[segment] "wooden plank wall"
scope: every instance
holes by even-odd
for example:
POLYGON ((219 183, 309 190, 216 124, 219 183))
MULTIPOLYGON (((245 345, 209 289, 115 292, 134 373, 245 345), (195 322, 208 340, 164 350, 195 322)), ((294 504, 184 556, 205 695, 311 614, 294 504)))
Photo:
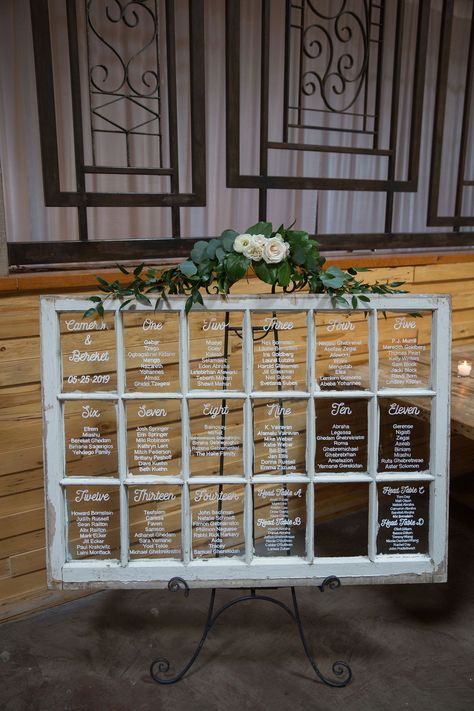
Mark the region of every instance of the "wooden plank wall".
MULTIPOLYGON (((78 597, 75 593, 59 593, 46 590, 42 456, 42 428, 39 347, 39 322, 38 317, 39 293, 65 293, 64 283, 76 293, 87 293, 87 288, 78 290, 78 284, 91 285, 91 274, 82 274, 68 279, 60 275, 30 277, 24 280, 12 277, 0 281, 0 289, 4 294, 0 301, 0 466, 0 619, 9 619, 78 597)), ((393 267, 378 266, 366 278, 405 281, 410 291, 418 293, 450 293, 453 300, 453 338, 455 345, 474 340, 474 260, 467 255, 450 256, 448 263, 418 257, 411 262, 393 267)), ((464 473, 472 469, 473 443, 458 436, 452 440, 453 473, 464 473)), ((267 286, 253 281, 238 286, 241 292, 269 291, 267 286)), ((359 267, 365 264, 358 258, 359 267)), ((365 263, 372 266, 369 257, 365 263)), ((340 266, 349 266, 338 260, 340 266)), ((383 263, 380 256, 376 263, 383 263)))

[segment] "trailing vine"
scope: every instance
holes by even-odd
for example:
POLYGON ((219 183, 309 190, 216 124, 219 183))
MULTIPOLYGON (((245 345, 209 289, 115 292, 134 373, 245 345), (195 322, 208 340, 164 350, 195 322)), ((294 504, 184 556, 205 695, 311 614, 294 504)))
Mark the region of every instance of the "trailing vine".
POLYGON ((318 242, 310 239, 308 233, 281 226, 275 231, 270 222, 259 222, 240 234, 230 229, 224 231, 218 238, 198 241, 191 250, 190 257, 175 267, 164 270, 142 264, 130 271, 121 265, 117 266, 127 279, 123 284, 118 279, 111 282, 97 276, 98 288, 104 295, 90 297, 93 306, 85 312, 84 317, 104 316, 104 304, 110 298, 122 301, 120 309, 124 309, 134 301, 156 308, 171 295, 187 295, 185 309, 187 314, 195 304, 203 304, 202 289, 209 293, 228 294, 232 286, 247 275, 249 270, 254 272, 257 278, 275 288, 280 287, 288 293, 304 290, 314 294, 329 294, 334 305, 351 309, 364 308, 370 301, 370 294, 407 293, 400 288, 405 282, 392 281, 368 283, 358 277, 359 273, 370 271, 366 268, 349 267, 346 271, 334 266, 324 267, 326 260, 320 255, 318 242))

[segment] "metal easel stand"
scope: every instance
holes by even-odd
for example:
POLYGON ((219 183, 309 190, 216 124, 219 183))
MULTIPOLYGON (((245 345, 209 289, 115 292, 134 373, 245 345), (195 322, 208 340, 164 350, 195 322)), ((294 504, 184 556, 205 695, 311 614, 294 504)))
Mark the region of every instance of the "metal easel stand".
MULTIPOLYGON (((334 678, 327 677, 321 672, 314 658, 310 653, 298 607, 295 587, 291 587, 292 608, 274 597, 261 592, 267 588, 251 588, 249 593, 237 597, 215 610, 216 588, 211 590, 208 612, 201 638, 191 658, 181 671, 173 676, 164 676, 170 671, 170 661, 164 657, 160 657, 153 661, 150 667, 150 673, 153 680, 157 683, 163 685, 170 685, 179 682, 187 673, 196 661, 213 626, 223 612, 241 602, 258 600, 275 604, 286 612, 297 626, 304 652, 316 675, 323 684, 330 687, 345 687, 352 680, 352 672, 348 664, 339 660, 332 664, 332 671, 334 678)), ((189 596, 189 586, 182 578, 176 577, 169 580, 168 589, 173 592, 184 590, 185 597, 189 596)), ((318 588, 322 592, 327 588, 334 590, 340 587, 341 582, 335 575, 326 578, 318 588)))

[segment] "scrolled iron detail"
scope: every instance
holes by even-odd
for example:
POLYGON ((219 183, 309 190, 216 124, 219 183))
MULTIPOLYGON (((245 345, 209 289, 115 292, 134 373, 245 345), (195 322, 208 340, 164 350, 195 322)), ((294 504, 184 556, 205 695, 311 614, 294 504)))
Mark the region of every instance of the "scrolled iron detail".
POLYGON ((179 577, 174 577, 169 580, 167 588, 171 592, 178 592, 184 589, 184 597, 188 597, 190 592, 190 588, 185 580, 179 577))
POLYGON ((151 663, 150 668, 150 673, 152 677, 156 680, 158 678, 158 674, 165 674, 169 671, 170 667, 170 663, 168 659, 164 657, 159 657, 151 663))
POLYGON ((369 59, 369 14, 364 2, 361 6, 360 16, 353 10, 348 9, 344 0, 336 13, 325 15, 308 0, 309 7, 316 19, 303 29, 301 51, 305 59, 305 70, 301 73, 300 92, 308 98, 318 94, 322 103, 329 112, 344 113, 354 105, 362 90, 367 75, 369 59))
POLYGON ((324 579, 322 583, 317 587, 322 593, 327 587, 331 590, 335 590, 341 587, 341 583, 340 579, 336 576, 329 576, 324 579))
POLYGON ((352 671, 349 665, 342 661, 335 661, 332 666, 332 671, 335 677, 341 677, 338 679, 337 686, 346 686, 351 681, 352 677, 352 671))
POLYGON ((161 141, 155 142, 161 135, 160 61, 158 7, 156 0, 111 0, 107 3, 100 3, 96 0, 87 0, 86 7, 87 37, 87 57, 89 81, 93 163, 96 165, 97 135, 106 132, 122 133, 125 139, 127 168, 132 165, 130 139, 135 133, 155 138, 154 149, 157 166, 162 166, 162 152, 161 141))

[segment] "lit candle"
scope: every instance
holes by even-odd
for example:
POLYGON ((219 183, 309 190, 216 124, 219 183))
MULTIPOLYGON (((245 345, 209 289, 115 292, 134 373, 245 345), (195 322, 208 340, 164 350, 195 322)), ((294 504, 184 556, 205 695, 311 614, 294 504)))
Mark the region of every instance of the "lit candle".
POLYGON ((463 360, 458 362, 457 370, 459 376, 467 377, 471 374, 472 366, 472 364, 466 360, 463 360))

